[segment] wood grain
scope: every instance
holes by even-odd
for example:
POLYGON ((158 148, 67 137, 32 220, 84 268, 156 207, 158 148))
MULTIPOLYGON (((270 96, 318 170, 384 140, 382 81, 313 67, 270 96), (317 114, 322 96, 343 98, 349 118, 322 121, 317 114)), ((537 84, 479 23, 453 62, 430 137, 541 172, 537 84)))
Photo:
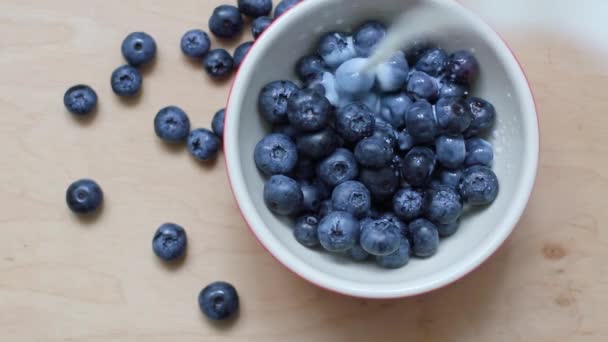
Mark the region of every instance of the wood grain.
POLYGON ((365 301, 327 293, 299 279, 273 260, 249 234, 231 195, 222 158, 212 165, 195 163, 184 149, 167 149, 152 133, 152 119, 158 109, 169 104, 179 104, 189 113, 194 126, 209 126, 213 113, 225 104, 229 83, 211 83, 198 64, 187 61, 178 50, 179 38, 188 28, 205 28, 211 9, 225 0, 142 1, 3 0, 0 5, 0 144, 3 156, 0 160, 0 232, 0 341, 8 341, 303 341, 608 341, 608 245, 606 197, 608 190, 608 124, 607 69, 586 49, 549 32, 520 32, 504 26, 501 31, 518 54, 536 92, 542 130, 541 165, 537 185, 528 208, 514 236, 487 264, 455 285, 417 298, 389 301, 365 301), (122 102, 110 93, 109 74, 122 62, 119 50, 121 39, 133 29, 147 31, 155 37, 160 48, 158 62, 146 70, 143 96, 132 102, 122 102), (209 324, 200 314, 195 299, 203 285, 221 278, 238 286, 242 300, 241 317, 230 326, 209 324), (70 181, 86 176, 98 180, 108 196, 102 215, 84 222, 72 216, 64 204, 64 192, 70 181), (166 268, 152 255, 150 241, 155 228, 164 221, 175 221, 187 227, 191 246, 184 264, 166 268), (101 102, 97 115, 88 122, 77 122, 64 110, 61 99, 66 88, 82 81, 97 89, 101 102))

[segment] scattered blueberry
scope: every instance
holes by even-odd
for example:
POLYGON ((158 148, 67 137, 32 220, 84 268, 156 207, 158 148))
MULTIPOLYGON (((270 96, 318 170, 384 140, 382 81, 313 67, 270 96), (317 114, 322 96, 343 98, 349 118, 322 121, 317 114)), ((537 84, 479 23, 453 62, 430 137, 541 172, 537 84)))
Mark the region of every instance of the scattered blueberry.
POLYGON ((402 129, 405 125, 405 115, 412 104, 412 100, 403 92, 398 93, 386 95, 381 100, 381 111, 380 111, 382 118, 391 124, 397 129, 402 129))
POLYGON ((351 213, 344 211, 333 211, 323 218, 320 222, 318 228, 318 235, 320 242, 324 249, 331 252, 344 252, 354 247, 360 235, 360 225, 356 218, 351 213))
POLYGON ((172 143, 184 141, 186 140, 190 132, 190 121, 186 113, 181 108, 174 106, 169 106, 160 110, 156 115, 154 122, 154 127, 156 135, 163 140, 172 143))
POLYGON ((297 85, 290 81, 283 80, 281 81, 274 81, 265 85, 260 92, 258 99, 258 108, 260 112, 269 123, 288 123, 288 103, 291 96, 300 90, 297 85))
POLYGON ((241 12, 245 15, 250 17, 255 18, 263 16, 266 16, 270 14, 272 10, 272 0, 238 0, 238 7, 241 12))
POLYGON ((235 66, 235 62, 232 56, 224 49, 214 49, 209 52, 205 57, 203 62, 205 69, 210 76, 214 78, 221 78, 227 76, 233 70, 235 66))
POLYGON ((127 97, 136 95, 139 91, 141 89, 143 80, 140 72, 135 68, 129 65, 123 65, 115 70, 112 74, 111 79, 111 84, 113 92, 118 95, 127 97))
POLYGON ((430 180, 430 178, 434 170, 436 158, 435 153, 430 148, 417 146, 413 148, 407 153, 403 159, 403 164, 401 172, 403 179, 409 184, 417 187, 426 185, 430 180))
POLYGON ((338 137, 334 130, 330 127, 323 130, 316 132, 299 135, 296 139, 299 154, 309 157, 316 160, 324 158, 331 154, 338 148, 339 142, 338 137))
POLYGON ((327 65, 332 68, 336 68, 343 63, 357 56, 353 42, 353 38, 341 32, 330 32, 321 37, 318 49, 318 53, 324 60, 327 65))
POLYGON ((216 320, 225 320, 230 318, 235 315, 239 308, 239 298, 236 289, 230 284, 222 281, 212 283, 205 287, 200 293, 198 297, 199 306, 201 310, 209 319, 216 320))
POLYGON ((424 211, 426 210, 425 206, 426 202, 425 193, 410 187, 408 187, 397 192, 393 199, 393 211, 398 217, 409 222, 423 215, 424 211))
POLYGON ((251 27, 251 31, 254 38, 255 39, 256 39, 272 24, 273 20, 273 19, 267 16, 262 16, 257 18, 252 22, 251 27))
POLYGON ((304 131, 317 131, 327 126, 329 122, 332 109, 330 103, 323 95, 312 89, 304 89, 297 92, 291 96, 288 102, 288 109, 287 113, 290 124, 294 126, 296 129, 304 131))
POLYGON ((322 200, 320 192, 318 188, 313 184, 309 182, 301 182, 300 186, 303 196, 302 207, 302 211, 306 213, 313 213, 317 212, 321 204, 322 200))
POLYGON ((166 261, 172 261, 184 255, 187 245, 187 236, 185 230, 179 225, 172 223, 164 223, 156 231, 153 238, 152 245, 154 253, 160 258, 166 261))
POLYGON ((425 100, 433 102, 438 98, 439 88, 438 81, 427 74, 423 72, 417 71, 413 71, 410 75, 409 79, 407 83, 407 90, 410 95, 414 98, 418 100, 425 100))
POLYGON ((424 53, 417 62, 415 66, 416 70, 424 72, 432 76, 436 77, 441 76, 444 72, 446 68, 448 61, 448 56, 446 52, 442 49, 438 48, 433 48, 424 53))
POLYGON ((409 72, 409 67, 403 52, 397 52, 385 62, 380 64, 376 69, 376 82, 379 89, 384 92, 393 92, 402 89, 408 80, 409 72))
POLYGON ((316 217, 311 215, 303 216, 296 220, 293 233, 295 238, 298 242, 304 246, 309 247, 315 247, 319 244, 318 231, 319 219, 316 217))
POLYGON ((238 46, 235 50, 233 59, 235 68, 239 68, 242 62, 253 45, 253 42, 245 42, 238 46))
POLYGON ((313 80, 319 75, 323 74, 324 72, 328 71, 327 67, 324 61, 320 56, 315 54, 302 57, 297 61, 295 69, 296 73, 302 82, 308 83, 313 80))
POLYGON ((339 109, 336 118, 336 130, 342 138, 349 142, 354 143, 373 134, 375 126, 375 120, 373 112, 365 105, 359 102, 355 102, 339 109))
POLYGON ((124 39, 122 43, 121 49, 124 59, 132 66, 137 67, 148 63, 152 61, 156 55, 157 46, 153 38, 145 32, 133 32, 124 39))
POLYGON ((389 255, 397 251, 400 245, 401 237, 401 233, 398 226, 386 219, 379 219, 377 220, 367 221, 361 229, 361 245, 364 250, 370 254, 376 256, 382 256, 389 255))
POLYGON ((215 8, 212 15, 209 20, 208 24, 209 28, 213 34, 220 38, 233 38, 241 32, 244 24, 242 16, 237 7, 229 5, 222 5, 215 8))
POLYGON ((66 191, 66 201, 68 206, 74 213, 81 214, 89 214, 95 212, 101 207, 103 200, 103 193, 99 185, 95 181, 88 179, 81 179, 71 184, 66 191))
POLYGON ((189 151, 194 158, 198 160, 205 161, 213 159, 216 157, 221 146, 221 142, 217 136, 208 129, 200 128, 191 131, 187 139, 187 146, 189 151))
POLYGON ((497 177, 491 168, 479 165, 476 165, 465 169, 459 187, 460 193, 465 203, 475 206, 487 205, 492 203, 497 198, 499 190, 499 185, 497 177))
POLYGON ((382 168, 390 164, 395 155, 394 150, 388 141, 380 137, 368 137, 370 138, 365 138, 358 142, 354 151, 355 156, 360 165, 370 168, 382 168))
POLYGON ((382 23, 375 21, 368 21, 360 26, 354 33, 354 47, 358 55, 365 57, 369 57, 373 52, 382 39, 386 36, 386 27, 382 23))
POLYGON ((266 136, 255 146, 254 157, 255 163, 259 170, 260 170, 267 175, 286 174, 293 170, 298 160, 298 155, 297 148, 293 141, 287 136, 275 133, 266 136))
POLYGON ((431 222, 425 219, 418 219, 410 223, 409 227, 409 231, 411 235, 412 243, 412 248, 413 254, 419 257, 425 258, 433 256, 437 252, 439 245, 439 234, 436 226, 431 222))
POLYGON ((375 78, 373 74, 364 72, 362 70, 368 59, 360 58, 353 58, 342 63, 337 69, 335 73, 336 83, 338 88, 344 96, 356 96, 368 93, 373 87, 375 82, 375 78))
POLYGON ((446 224, 437 224, 436 226, 439 233, 440 237, 445 238, 446 238, 455 234, 459 228, 460 222, 459 220, 454 221, 454 222, 446 224))
POLYGON ((470 85, 477 79, 479 72, 479 63, 473 54, 469 51, 461 50, 451 54, 447 66, 447 76, 450 81, 466 85, 470 85))
POLYGON ((388 255, 382 256, 377 256, 376 261, 378 265, 384 268, 391 269, 396 269, 400 268, 404 266, 409 262, 410 256, 410 244, 407 238, 401 236, 399 248, 394 252, 388 255))
POLYGON ((468 110, 466 104, 461 98, 455 97, 445 97, 439 99, 435 106, 438 129, 446 133, 453 134, 462 134, 471 124, 473 118, 470 110, 468 110))
POLYGON ((337 210, 350 212, 352 214, 356 217, 362 217, 371 209, 371 195, 368 189, 361 183, 357 181, 345 181, 334 188, 332 195, 332 207, 337 210))
POLYGON ((359 181, 365 185, 369 190, 373 198, 380 201, 392 198, 392 197, 396 192, 399 186, 399 176, 396 170, 392 167, 388 166, 381 169, 361 169, 359 177, 359 181))
POLYGON ((343 148, 339 148, 332 154, 319 163, 317 174, 327 184, 331 187, 334 187, 346 181, 353 180, 358 176, 359 168, 354 155, 351 151, 343 148))
POLYGON ((276 7, 274 13, 274 18, 277 18, 293 7, 302 0, 283 0, 279 2, 279 3, 276 7))
POLYGON ((424 100, 419 100, 410 106, 406 114, 405 120, 408 133, 412 136, 415 141, 419 143, 430 142, 434 140, 438 132, 437 124, 435 119, 432 105, 428 102, 424 100))
POLYGON ((266 183, 264 187, 264 201, 268 208, 273 212, 279 215, 285 216, 295 214, 301 209, 303 201, 304 200, 302 190, 298 182, 284 175, 273 175, 266 183))
POLYGON ((432 190, 429 191, 428 200, 429 200, 426 213, 426 217, 433 222, 440 224, 448 224, 457 221, 461 214, 463 208, 461 196, 456 190, 449 187, 439 186, 438 189, 432 190))
POLYGON ((223 136, 224 127, 225 113, 225 109, 221 109, 215 113, 212 120, 212 131, 220 138, 224 137, 223 136))
POLYGON ((189 31, 188 31, 182 36, 180 44, 182 52, 188 57, 197 58, 201 58, 209 52, 211 46, 211 42, 207 33, 199 29, 194 29, 189 31))
POLYGON ((443 166, 450 169, 455 169, 461 167, 464 163, 466 156, 466 150, 464 138, 462 136, 442 135, 436 139, 436 153, 437 161, 443 166))
POLYGON ((68 89, 64 95, 63 101, 65 106, 69 112, 78 116, 84 116, 91 113, 96 107, 98 99, 96 92, 89 86, 85 85, 77 85, 68 89))
POLYGON ((472 122, 464 134, 467 138, 484 133, 494 126, 496 119, 496 111, 494 106, 489 102, 483 99, 476 97, 472 97, 466 100, 466 105, 472 116, 472 122))
POLYGON ((487 141, 483 139, 479 138, 471 138, 466 141, 466 157, 465 164, 468 168, 468 166, 478 165, 482 165, 490 167, 492 165, 494 157, 494 153, 492 145, 487 141))

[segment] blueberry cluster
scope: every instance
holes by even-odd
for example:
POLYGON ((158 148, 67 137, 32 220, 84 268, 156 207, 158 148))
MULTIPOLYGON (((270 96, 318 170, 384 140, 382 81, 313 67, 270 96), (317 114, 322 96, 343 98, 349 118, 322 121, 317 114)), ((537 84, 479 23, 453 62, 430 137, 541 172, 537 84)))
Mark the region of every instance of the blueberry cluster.
POLYGON ((416 44, 411 50, 398 52, 372 71, 365 71, 366 60, 386 34, 386 27, 378 21, 368 21, 357 28, 354 33, 330 32, 321 36, 316 53, 300 58, 294 67, 300 83, 287 80, 272 81, 261 89, 258 100, 259 115, 272 126, 272 132, 259 141, 254 150, 254 160, 258 169, 269 178, 264 187, 263 198, 268 208, 275 214, 294 218, 293 234, 297 241, 309 248, 320 246, 326 251, 345 254, 357 262, 373 258, 379 266, 392 269, 406 265, 411 256, 426 258, 436 254, 441 239, 456 233, 464 209, 468 206, 487 206, 498 196, 498 179, 491 168, 494 157, 492 145, 482 137, 492 129, 496 119, 495 106, 481 98, 468 95, 480 71, 480 65, 472 52, 463 50, 450 53, 430 43, 416 44))

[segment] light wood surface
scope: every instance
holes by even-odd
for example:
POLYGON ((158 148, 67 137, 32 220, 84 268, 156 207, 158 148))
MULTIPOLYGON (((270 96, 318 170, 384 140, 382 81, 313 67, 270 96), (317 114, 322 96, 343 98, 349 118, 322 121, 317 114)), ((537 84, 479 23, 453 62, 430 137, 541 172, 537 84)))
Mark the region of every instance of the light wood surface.
MULTIPOLYGON (((607 70, 596 50, 578 46, 577 42, 543 30, 521 31, 514 25, 499 24, 499 29, 517 53, 537 95, 542 133, 542 153, 537 185, 528 208, 512 239, 487 263, 457 284, 421 297, 391 301, 369 301, 339 296, 319 289, 293 275, 268 255, 249 233, 231 195, 222 158, 210 166, 194 162, 183 148, 167 149, 153 134, 152 120, 158 108, 174 103, 188 111, 194 126, 209 126, 213 113, 224 105, 230 83, 212 84, 198 64, 187 61, 178 49, 179 39, 188 28, 204 28, 212 8, 226 0, 138 1, 4 0, 0 2, 0 212, 0 341, 128 341, 608 341, 608 241, 606 199, 608 191, 608 123, 607 70), (134 30, 145 30, 156 38, 159 48, 158 62, 146 71, 143 96, 125 104, 111 93, 108 76, 122 61, 119 49, 123 36, 134 30), (208 282, 221 279, 235 283, 241 296, 242 312, 233 325, 212 325, 201 316, 195 300, 199 291, 208 282), (83 176, 98 180, 107 195, 103 213, 94 220, 80 221, 66 209, 64 197, 68 183, 83 176), (166 267, 153 256, 150 242, 157 225, 170 220, 187 227, 190 242, 187 259, 176 267, 166 267), (98 92, 101 107, 94 119, 81 124, 63 109, 62 96, 67 87, 80 82, 91 84, 98 92)), ((462 1, 474 7, 479 1, 462 1)))

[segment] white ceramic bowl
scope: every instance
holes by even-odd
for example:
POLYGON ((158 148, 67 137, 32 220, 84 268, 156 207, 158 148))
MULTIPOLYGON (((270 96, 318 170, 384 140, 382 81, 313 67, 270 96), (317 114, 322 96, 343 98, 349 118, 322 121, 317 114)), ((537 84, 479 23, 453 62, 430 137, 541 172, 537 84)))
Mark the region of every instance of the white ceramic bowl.
POLYGON ((398 270, 385 270, 373 264, 358 264, 336 256, 303 247, 294 239, 290 221, 274 216, 265 206, 262 193, 265 179, 256 168, 253 159, 254 146, 270 130, 257 112, 257 97, 261 88, 270 81, 281 79, 296 79, 293 71, 296 59, 314 50, 320 34, 330 30, 351 30, 364 20, 379 19, 388 23, 414 2, 403 0, 305 0, 276 21, 258 40, 241 66, 229 99, 225 127, 225 152, 231 185, 242 214, 256 237, 273 256, 290 270, 320 287, 347 295, 370 298, 390 298, 416 295, 436 289, 457 280, 473 270, 492 255, 512 232, 526 205, 532 190, 536 174, 539 149, 539 133, 534 101, 526 78, 515 57, 495 31, 455 1, 449 0, 424 0, 420 2, 433 6, 439 21, 442 16, 451 16, 462 28, 448 33, 437 43, 448 50, 474 49, 482 69, 474 94, 490 100, 497 108, 498 120, 492 140, 496 155, 494 168, 499 178, 501 187, 499 196, 493 205, 465 219, 458 234, 442 242, 437 256, 427 259, 412 259, 408 265, 398 270))

